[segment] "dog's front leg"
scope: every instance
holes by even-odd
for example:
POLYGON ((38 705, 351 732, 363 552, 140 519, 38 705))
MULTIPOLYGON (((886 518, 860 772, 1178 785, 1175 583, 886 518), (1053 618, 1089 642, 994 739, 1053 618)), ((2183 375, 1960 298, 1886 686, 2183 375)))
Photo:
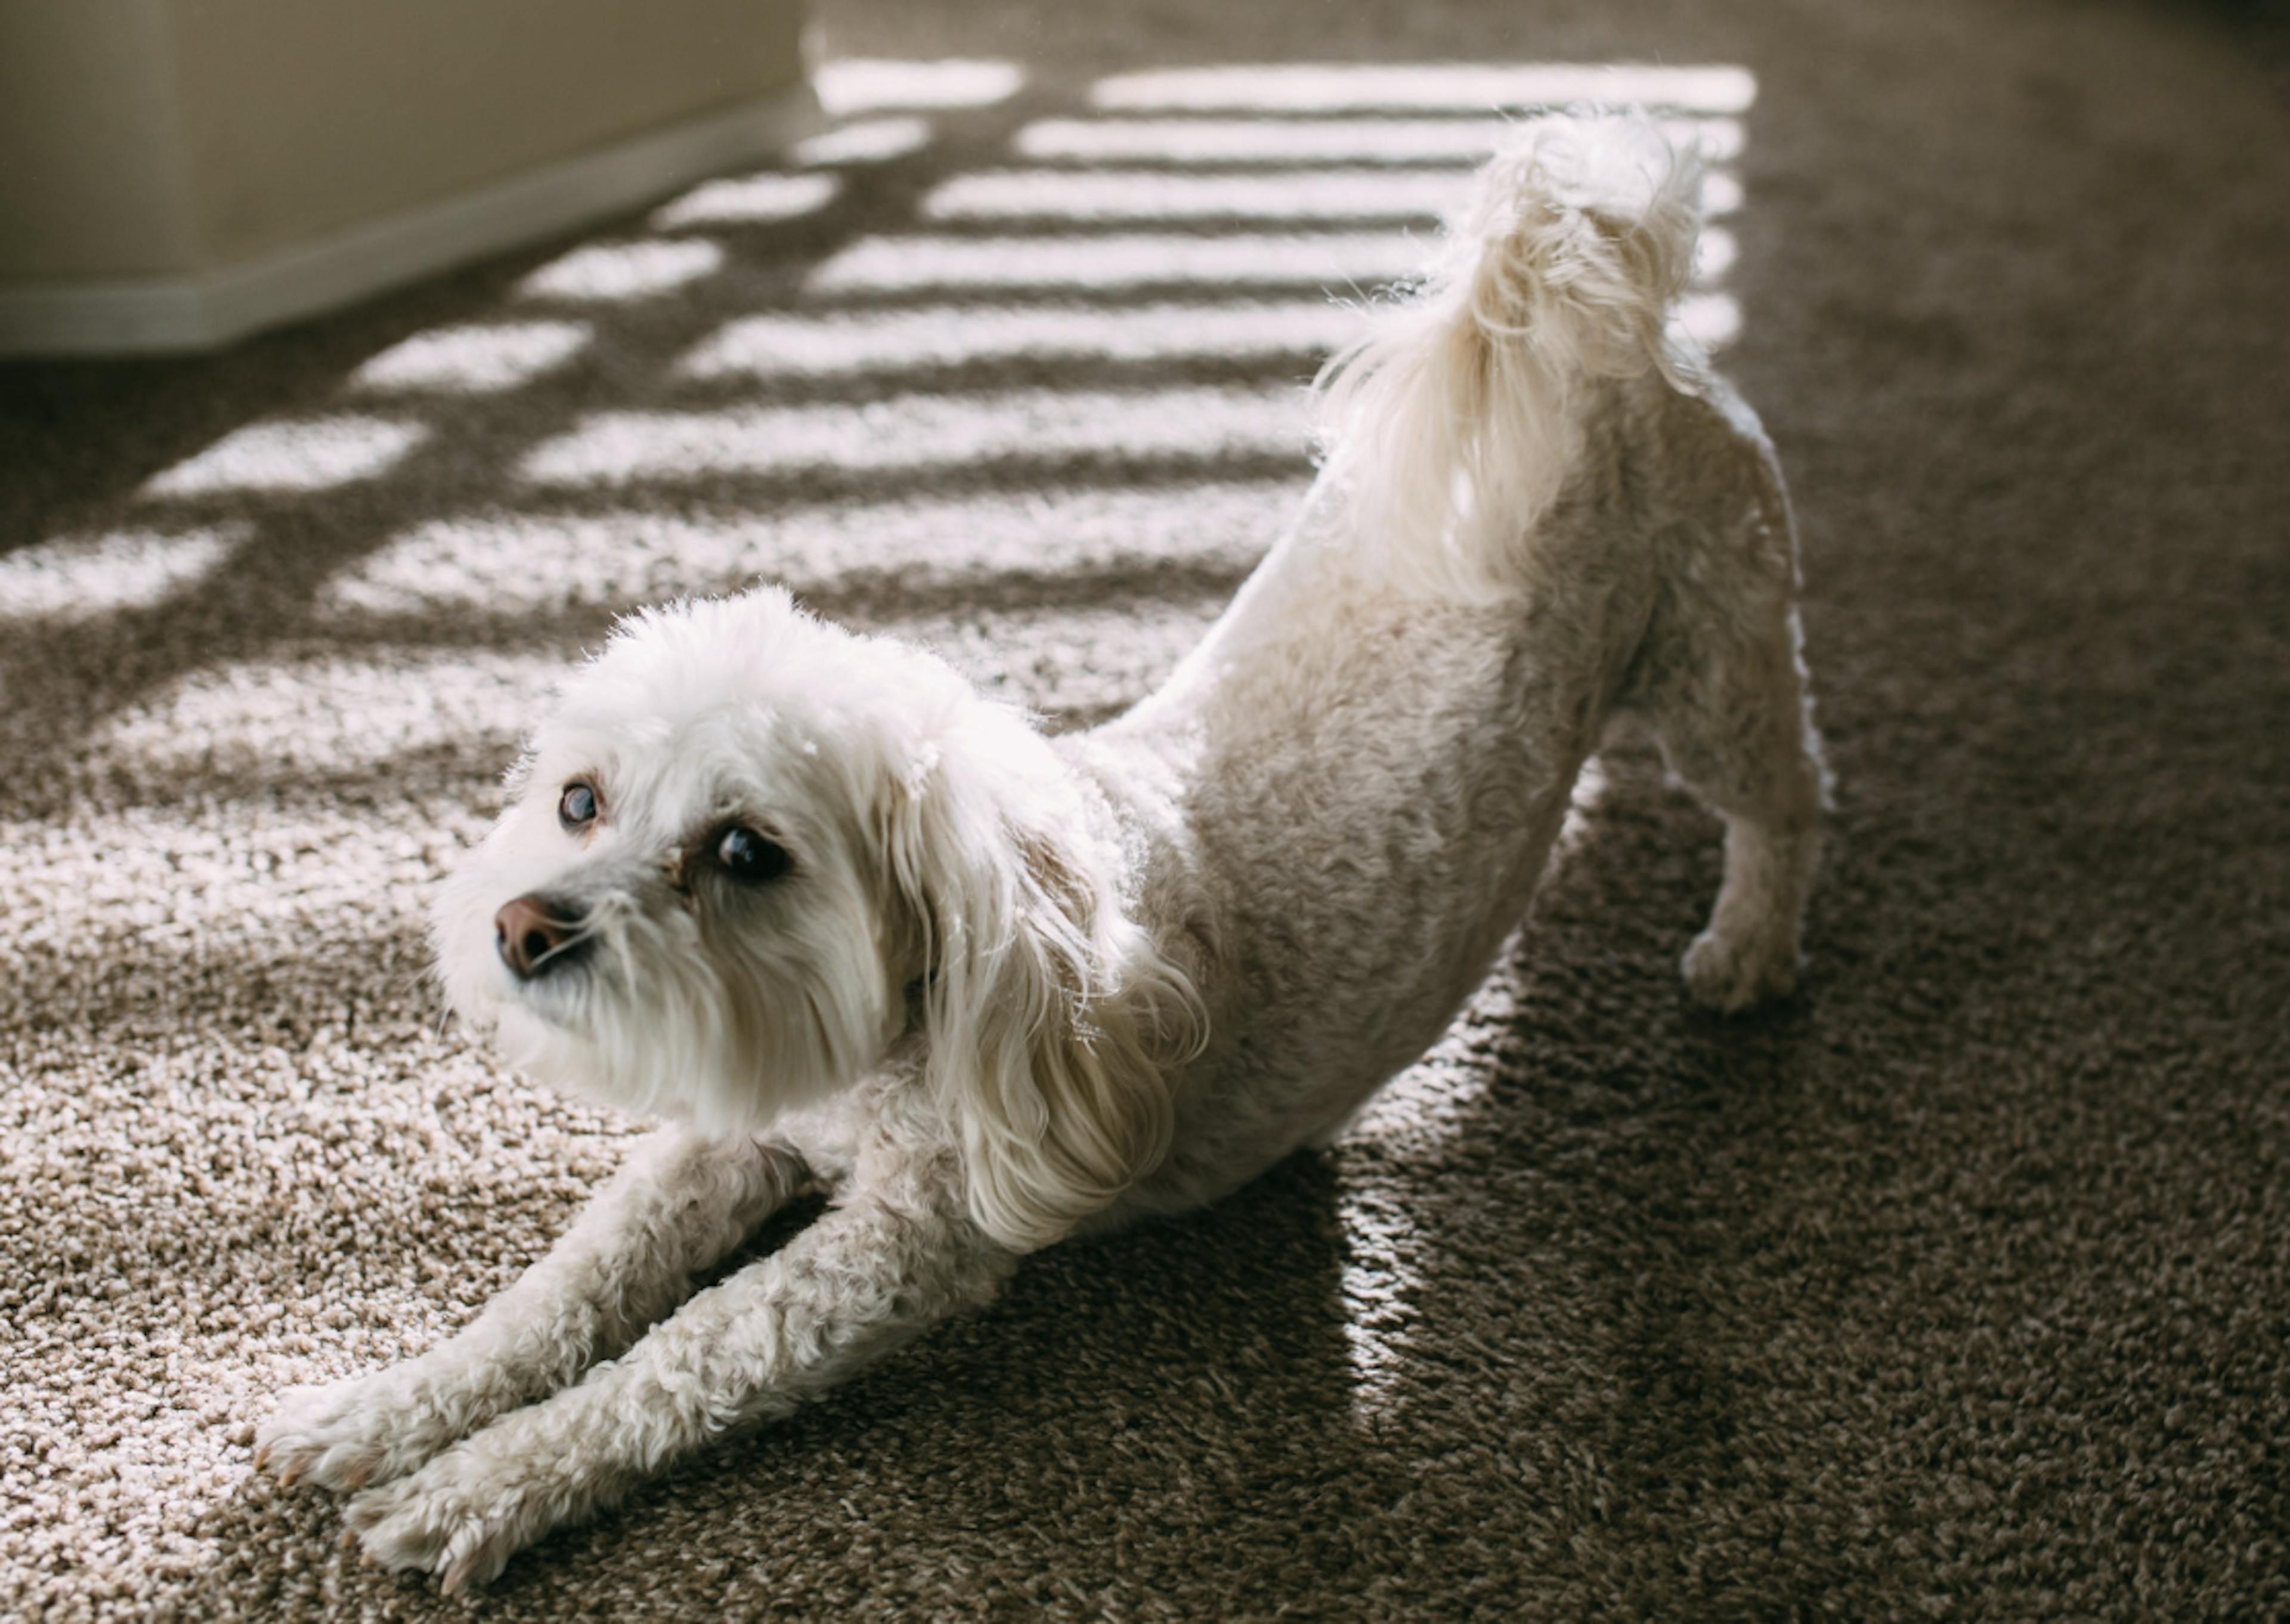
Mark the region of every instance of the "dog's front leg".
POLYGON ((782 1249, 695 1297, 615 1364, 597 1367, 581 1384, 508 1416, 433 1460, 420 1473, 358 1495, 346 1513, 371 1557, 392 1568, 436 1571, 449 1591, 492 1580, 514 1553, 557 1524, 583 1518, 617 1500, 635 1484, 741 1423, 783 1416, 949 1314, 989 1301, 1013 1268, 1016 1256, 980 1232, 956 1196, 915 1202, 911 1191, 862 1186, 782 1249))
POLYGON ((495 1299, 467 1330, 415 1359, 360 1378, 287 1392, 258 1436, 256 1460, 288 1484, 303 1477, 340 1491, 399 1477, 500 1414, 565 1386, 594 1361, 616 1355, 681 1299, 693 1274, 720 1261, 810 1177, 797 1153, 781 1144, 743 1137, 710 1139, 673 1127, 648 1136, 547 1256, 495 1299))

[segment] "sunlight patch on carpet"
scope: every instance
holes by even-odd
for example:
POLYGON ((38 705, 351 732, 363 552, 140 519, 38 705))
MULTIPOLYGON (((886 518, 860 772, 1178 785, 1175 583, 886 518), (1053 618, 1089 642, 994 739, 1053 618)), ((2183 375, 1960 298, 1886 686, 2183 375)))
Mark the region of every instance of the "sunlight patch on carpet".
POLYGON ((1461 200, 1468 187, 1463 176, 1436 172, 1378 169, 1237 175, 1141 172, 1004 171, 959 175, 943 183, 925 198, 920 212, 930 220, 1063 219, 1077 220, 1173 220, 1235 217, 1265 220, 1388 220, 1425 221, 1441 215, 1461 200))
POLYGON ((709 338, 677 364, 678 373, 699 378, 882 374, 987 361, 1071 359, 1118 363, 1194 358, 1261 361, 1285 356, 1318 357, 1356 336, 1363 319, 1357 308, 1322 299, 1275 302, 1165 303, 1109 310, 1079 304, 979 306, 954 305, 874 312, 841 312, 813 317, 777 315, 741 317, 709 338))
POLYGON ((590 343, 594 332, 588 324, 575 322, 532 321, 457 325, 420 332, 372 356, 350 375, 347 387, 356 392, 431 391, 455 394, 490 394, 516 388, 566 364, 590 343))
POLYGON ((1223 606, 1218 602, 1144 602, 1087 608, 966 611, 903 620, 895 626, 898 635, 933 648, 988 693, 1044 716, 1053 731, 1099 723, 1122 712, 1165 679, 1185 650, 1197 643, 1223 606))
MULTIPOLYGON (((378 832, 370 807, 283 808, 258 800, 232 806, 202 805, 198 817, 184 818, 180 809, 124 805, 70 825, 0 822, 0 974, 10 954, 36 956, 55 965, 127 951, 142 959, 191 969, 223 939, 268 936, 276 952, 292 955, 300 932, 321 928, 333 940, 369 940, 388 919, 418 932, 431 888, 459 854, 462 842, 446 830, 378 832)), ((132 1002, 148 989, 128 985, 109 989, 132 1002)))
MULTIPOLYGON (((1099 119, 1047 118, 1024 125, 1012 140, 1015 153, 1036 161, 1075 163, 1160 163, 1193 165, 1347 164, 1470 165, 1487 158, 1512 130, 1513 121, 1496 119, 1099 119)), ((1735 119, 1672 119, 1660 121, 1666 137, 1678 148, 1693 147, 1706 162, 1725 162, 1739 156, 1743 130, 1735 119)))
POLYGON ((1756 100, 1756 78, 1746 69, 1734 66, 1683 67, 1536 63, 1514 65, 1233 64, 1124 74, 1100 80, 1091 89, 1092 104, 1109 110, 1247 110, 1271 113, 1450 109, 1457 111, 1562 107, 1576 104, 1639 106, 1717 114, 1740 114, 1756 100))
POLYGON ((1354 1421, 1368 1428, 1393 1420, 1413 1384, 1407 1365, 1429 1257, 1413 1215, 1381 1195, 1384 1179, 1363 1176, 1363 1167, 1407 1166, 1430 1172, 1446 1164, 1487 1107, 1486 1094, 1495 1069, 1473 1051, 1474 1033, 1516 1021, 1516 1001, 1499 975, 1478 991, 1445 1038, 1421 1060, 1384 1085, 1345 1129, 1330 1152, 1341 1189, 1338 1209, 1346 1244, 1341 1280, 1354 1421))
POLYGON ((1713 354, 1730 346, 1739 335, 1742 321, 1739 303, 1732 296, 1721 293, 1690 294, 1680 300, 1671 317, 1671 326, 1682 332, 1706 352, 1713 354))
POLYGON ((1396 1411, 1408 1385, 1405 1364, 1408 1333, 1418 1313, 1415 1299, 1423 1283, 1413 1257, 1419 1244, 1415 1228, 1405 1211, 1376 1188, 1364 1187, 1346 1189, 1338 1206, 1344 1243, 1340 1284, 1353 1420, 1366 1427, 1396 1411))
POLYGON ((797 218, 820 211, 840 192, 842 182, 833 175, 766 172, 708 181, 657 210, 648 221, 655 229, 669 230, 700 226, 766 224, 797 218))
POLYGON ((152 606, 204 579, 252 532, 252 525, 238 523, 174 532, 131 529, 54 538, 0 556, 0 620, 76 620, 113 612, 152 606))
POLYGON ((833 167, 886 163, 921 149, 933 138, 931 124, 925 119, 909 116, 862 120, 798 141, 789 152, 790 162, 803 167, 833 167))
POLYGON ((709 239, 688 238, 598 244, 576 249, 528 274, 515 289, 523 297, 572 302, 621 303, 673 292, 718 271, 725 261, 722 245, 709 239))
MULTIPOLYGON (((1333 169, 1297 172, 1213 174, 1114 171, 1016 170, 954 176, 925 197, 920 212, 933 220, 1053 220, 1084 221, 1185 220, 1236 218, 1270 221, 1373 220, 1427 223, 1449 212, 1469 196, 1469 176, 1438 171, 1333 169)), ((1727 212, 1740 205, 1740 187, 1729 176, 1711 175, 1705 178, 1701 200, 1705 217, 1727 212)))
POLYGON ((324 606, 342 613, 409 614, 440 608, 531 612, 586 605, 620 607, 688 594, 735 590, 762 580, 786 581, 801 591, 849 590, 853 583, 888 582, 890 595, 991 588, 997 579, 1155 572, 1186 564, 1238 574, 1266 550, 1298 509, 1305 485, 1302 477, 1129 490, 1082 487, 977 497, 801 506, 786 511, 698 519, 641 508, 584 516, 483 515, 428 522, 396 540, 325 589, 324 606))
POLYGON ((256 423, 231 433, 197 454, 151 477, 140 489, 146 497, 186 497, 234 492, 324 491, 380 476, 428 437, 429 430, 422 424, 362 416, 338 416, 296 421, 256 423))
POLYGON ((536 448, 519 466, 522 476, 542 485, 593 485, 725 473, 781 473, 809 469, 874 471, 1086 458, 1204 460, 1229 456, 1303 455, 1307 434, 1302 391, 1290 386, 1188 388, 1133 393, 1033 390, 971 397, 917 394, 863 404, 729 408, 717 412, 607 412, 589 416, 571 432, 536 448))
MULTIPOLYGON (((824 262, 807 280, 807 292, 826 294, 892 293, 941 289, 1115 289, 1165 285, 1318 285, 1336 291, 1365 292, 1416 274, 1429 259, 1430 236, 1384 234, 1209 236, 1133 235, 1081 238, 942 238, 905 236, 865 238, 824 262)), ((1736 257, 1731 234, 1713 227, 1703 231, 1694 259, 1694 278, 1704 285, 1723 276, 1736 257)))
POLYGON ((906 60, 849 58, 819 63, 812 76, 821 107, 837 118, 875 110, 978 108, 993 105, 1013 95, 1025 81, 1020 66, 1008 61, 968 60, 906 60))
POLYGON ((1735 213, 1742 206, 1744 193, 1741 182, 1732 174, 1723 172, 1712 172, 1703 174, 1700 184, 1699 204, 1705 220, 1735 213))
POLYGON ((193 673, 108 723, 91 742, 91 754, 115 758, 133 773, 180 772, 251 777, 340 773, 409 752, 475 741, 503 757, 533 720, 553 684, 567 668, 564 658, 458 652, 358 658, 347 655, 232 663, 193 673))
POLYGON ((946 237, 901 235, 865 237, 824 261, 806 281, 806 292, 825 294, 899 293, 937 288, 1023 288, 1109 290, 1164 284, 1245 285, 1314 285, 1358 292, 1408 276, 1420 268, 1427 252, 1423 242, 1398 232, 1347 234, 1236 236, 1120 235, 1084 237, 946 237))
MULTIPOLYGON (((89 740, 87 757, 101 767, 125 804, 192 795, 203 804, 260 799, 283 788, 362 779, 375 772, 427 793, 489 785, 508 764, 556 684, 573 668, 572 651, 530 655, 392 648, 364 657, 336 655, 236 662, 190 675, 113 720, 89 740)), ((1222 606, 1213 600, 1062 607, 977 608, 845 618, 861 629, 895 628, 902 636, 937 648, 989 691, 1039 710, 1097 719, 1130 703, 1162 678, 1222 606)))

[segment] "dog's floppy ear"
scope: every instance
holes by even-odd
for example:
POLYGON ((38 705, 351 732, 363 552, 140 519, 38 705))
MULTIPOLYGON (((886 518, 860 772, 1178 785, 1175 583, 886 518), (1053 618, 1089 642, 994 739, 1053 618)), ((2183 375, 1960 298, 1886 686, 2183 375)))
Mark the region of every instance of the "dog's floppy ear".
POLYGON ((1021 1252, 1050 1244, 1109 1202, 1165 1153, 1173 1121, 1168 1068, 1198 1052, 1205 1016, 1189 980, 1123 911, 1112 875, 1094 870, 1078 796, 1062 775, 1020 770, 1012 760, 1047 753, 1038 735, 1013 716, 998 716, 982 737, 913 766, 890 797, 885 836, 891 881, 920 947, 927 1076, 937 1103, 960 1134, 971 1213, 989 1236, 1021 1252))

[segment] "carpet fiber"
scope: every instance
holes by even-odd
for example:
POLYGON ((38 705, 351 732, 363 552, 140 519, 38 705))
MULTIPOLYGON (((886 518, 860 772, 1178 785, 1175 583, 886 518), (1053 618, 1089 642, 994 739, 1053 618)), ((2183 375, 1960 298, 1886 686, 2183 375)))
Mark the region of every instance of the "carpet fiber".
POLYGON ((830 56, 1014 62, 918 80, 830 71, 842 133, 788 166, 202 361, 0 368, 0 1613, 14 1619, 2256 1619, 2290 1614, 2290 839, 2289 123, 2278 84, 2206 12, 2004 0, 1241 5, 1160 0, 1132 8, 834 0, 821 20, 830 56), (1295 389, 1342 326, 1322 293, 1388 278, 1460 170, 1481 81, 1334 79, 1120 76, 1181 67, 1342 62, 1636 62, 1744 70, 1656 82, 1719 159, 1718 239, 1694 305, 1781 445, 1804 525, 1808 648, 1841 789, 1800 1000, 1736 1022, 1693 1012, 1674 970, 1717 885, 1718 830, 1640 755, 1610 758, 1527 930, 1447 1042, 1327 1154, 1299 1156, 1217 1210, 1029 1261, 1008 1296, 793 1420, 740 1439, 524 1556, 470 1608, 358 1564, 332 1498, 252 1476, 248 1445, 275 1390, 404 1356, 449 1333, 548 1244, 635 1131, 505 1076, 439 1018, 420 943, 425 899, 497 804, 497 778, 552 674, 635 601, 780 576, 830 614, 924 637, 1064 727, 1110 715, 1166 671, 1244 575, 1305 477, 1295 389))

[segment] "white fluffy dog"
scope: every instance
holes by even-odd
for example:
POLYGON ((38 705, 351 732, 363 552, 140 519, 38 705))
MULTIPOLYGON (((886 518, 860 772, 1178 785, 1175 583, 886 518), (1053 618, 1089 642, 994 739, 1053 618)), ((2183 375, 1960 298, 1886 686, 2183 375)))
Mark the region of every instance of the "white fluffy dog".
POLYGON ((1023 1255, 1069 1235, 1210 1203, 1341 1124, 1439 1036, 1523 916, 1584 763, 1615 722, 1636 719, 1726 825, 1723 891, 1683 970, 1697 999, 1728 1012, 1792 987, 1825 788, 1798 646, 1795 544, 1781 475, 1754 416, 1668 324, 1698 232, 1693 175, 1635 121, 1535 120, 1485 171, 1426 282, 1324 375, 1325 467, 1302 515, 1165 687, 1107 726, 1052 740, 921 650, 821 624, 773 589, 641 613, 572 677, 514 776, 508 810, 437 906, 436 946, 452 1001, 517 1065, 592 1098, 667 1119, 549 1254, 454 1339, 402 1366, 285 1397, 259 1438, 269 1469, 357 1493, 347 1514, 372 1557, 461 1585, 489 1580, 516 1550, 734 1427, 787 1413, 945 1316, 991 1300, 1023 1255), (778 1252, 685 1300, 775 1209, 813 1187, 832 1193, 827 1212, 778 1252))

